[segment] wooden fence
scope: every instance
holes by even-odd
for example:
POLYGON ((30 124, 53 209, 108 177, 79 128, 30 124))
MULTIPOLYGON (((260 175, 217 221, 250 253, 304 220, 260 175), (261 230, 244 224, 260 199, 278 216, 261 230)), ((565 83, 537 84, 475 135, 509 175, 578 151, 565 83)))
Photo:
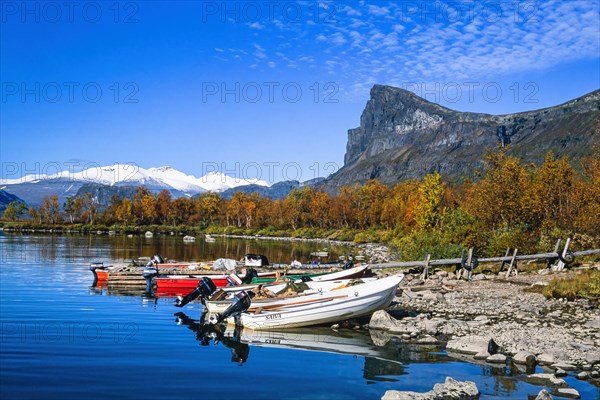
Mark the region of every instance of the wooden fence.
POLYGON ((517 262, 528 260, 548 260, 548 266, 556 262, 556 269, 560 270, 564 269, 565 261, 570 258, 600 253, 600 249, 596 249, 573 252, 569 252, 570 238, 566 240, 564 248, 559 251, 561 240, 557 241, 554 251, 546 253, 523 255, 518 255, 518 249, 507 249, 506 254, 500 257, 495 257, 479 258, 475 257, 472 248, 465 254, 463 251, 463 257, 459 258, 445 259, 431 259, 430 254, 426 254, 424 260, 418 261, 395 262, 371 264, 371 268, 375 269, 392 268, 398 268, 423 267, 422 277, 426 278, 429 272, 430 267, 434 266, 451 265, 459 265, 467 270, 470 275, 478 263, 502 263, 501 272, 505 265, 509 264, 506 276, 507 278, 513 271, 517 273, 517 262))

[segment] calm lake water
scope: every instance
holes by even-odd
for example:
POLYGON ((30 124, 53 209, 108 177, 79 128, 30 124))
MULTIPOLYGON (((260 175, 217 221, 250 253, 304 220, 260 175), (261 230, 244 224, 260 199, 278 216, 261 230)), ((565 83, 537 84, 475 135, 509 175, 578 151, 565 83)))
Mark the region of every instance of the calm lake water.
MULTIPOLYGON (((182 260, 202 260, 222 257, 239 258, 248 252, 267 254, 272 261, 308 260, 310 251, 322 250, 323 244, 220 239, 215 243, 182 244, 181 238, 166 237, 48 236, 22 236, 0 233, 0 399, 42 398, 46 399, 125 398, 156 399, 200 398, 287 399, 378 399, 389 389, 426 391, 449 375, 456 379, 476 381, 483 398, 527 398, 543 388, 523 382, 523 373, 509 366, 500 368, 471 364, 450 358, 440 349, 411 346, 377 333, 360 333, 347 330, 336 332, 328 328, 297 329, 284 332, 253 333, 249 331, 208 330, 200 324, 201 306, 194 303, 182 309, 173 306, 173 298, 147 298, 140 294, 121 294, 91 287, 93 279, 87 265, 94 260, 119 261, 158 253, 170 258, 182 260)), ((585 399, 597 399, 600 393, 597 387, 570 377, 566 379, 585 399)), ((348 253, 347 247, 328 248, 334 256, 348 253)))

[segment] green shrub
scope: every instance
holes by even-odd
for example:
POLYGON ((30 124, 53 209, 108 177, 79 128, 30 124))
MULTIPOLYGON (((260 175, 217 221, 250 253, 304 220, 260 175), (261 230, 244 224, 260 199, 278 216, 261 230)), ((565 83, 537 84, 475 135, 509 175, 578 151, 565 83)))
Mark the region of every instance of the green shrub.
POLYGON ((428 252, 432 259, 440 259, 460 257, 463 248, 461 245, 448 242, 441 233, 432 232, 415 233, 393 240, 390 244, 397 252, 401 260, 408 261, 422 260, 428 252))
POLYGON ((544 290, 543 293, 547 298, 564 298, 570 300, 574 300, 578 298, 584 298, 596 302, 600 308, 600 271, 595 269, 591 269, 578 273, 566 278, 554 278, 544 290))

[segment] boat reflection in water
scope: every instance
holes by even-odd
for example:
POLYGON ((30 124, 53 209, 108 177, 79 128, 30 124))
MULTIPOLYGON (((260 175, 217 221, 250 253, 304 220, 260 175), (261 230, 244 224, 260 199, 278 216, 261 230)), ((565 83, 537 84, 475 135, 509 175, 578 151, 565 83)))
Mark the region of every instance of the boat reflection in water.
POLYGON ((217 325, 204 323, 205 312, 199 320, 195 320, 189 317, 183 312, 179 312, 175 314, 177 324, 185 326, 194 332, 196 340, 199 341, 201 346, 207 346, 212 343, 217 344, 221 343, 231 351, 231 361, 237 363, 241 366, 248 358, 250 349, 248 344, 240 342, 242 326, 236 326, 233 331, 227 331, 227 327, 222 324, 217 325))
POLYGON ((345 330, 337 331, 327 327, 300 328, 281 330, 254 331, 237 326, 221 324, 214 325, 204 323, 207 314, 203 314, 202 319, 193 319, 182 312, 175 313, 177 323, 187 327, 195 333, 195 337, 203 347, 211 343, 220 343, 230 349, 232 356, 230 361, 242 364, 247 361, 251 347, 276 348, 284 350, 297 350, 333 353, 364 357, 365 361, 363 376, 367 381, 388 381, 406 373, 406 364, 417 362, 431 362, 448 361, 447 357, 436 348, 410 345, 379 331, 359 332, 352 330, 345 330))

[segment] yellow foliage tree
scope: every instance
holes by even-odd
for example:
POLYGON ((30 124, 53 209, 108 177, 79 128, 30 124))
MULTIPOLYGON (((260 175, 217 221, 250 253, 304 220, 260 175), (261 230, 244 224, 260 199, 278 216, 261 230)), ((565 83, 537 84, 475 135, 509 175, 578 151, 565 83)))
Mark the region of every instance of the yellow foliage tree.
POLYGON ((426 231, 436 226, 442 214, 442 203, 444 199, 445 187, 441 179, 441 175, 437 172, 432 174, 428 174, 423 178, 423 182, 419 185, 417 191, 418 195, 415 210, 415 223, 417 231, 426 231))

